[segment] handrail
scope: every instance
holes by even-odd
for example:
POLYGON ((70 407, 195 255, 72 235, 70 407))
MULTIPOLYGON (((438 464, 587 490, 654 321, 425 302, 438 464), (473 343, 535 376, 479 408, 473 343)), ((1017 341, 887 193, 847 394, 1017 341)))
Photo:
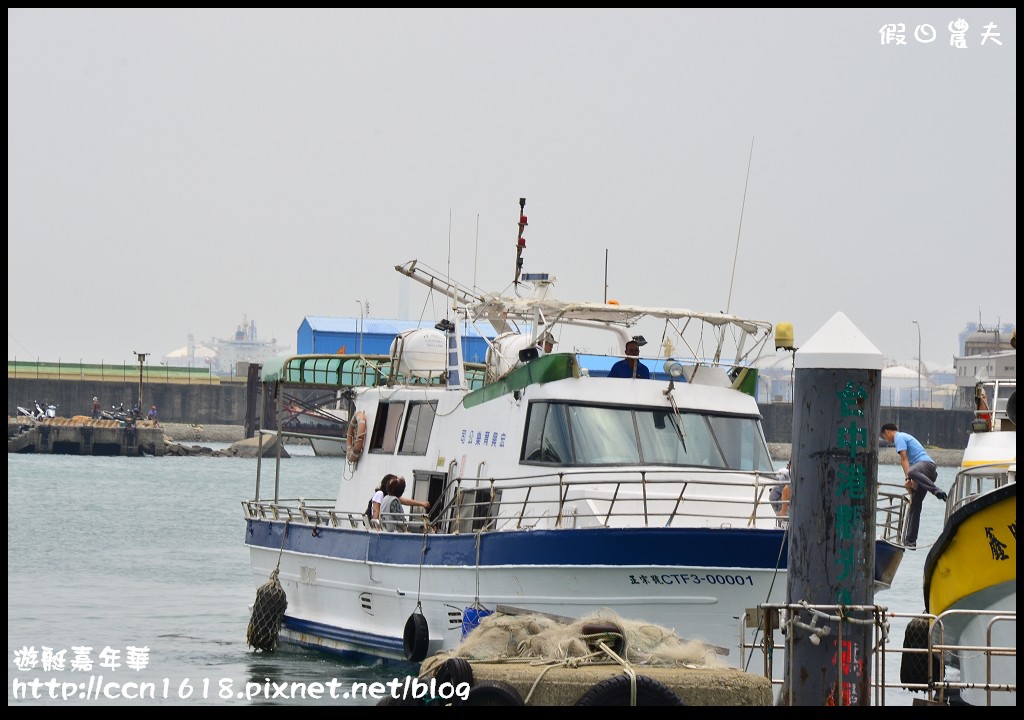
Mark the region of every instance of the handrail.
MULTIPOLYGON (((582 522, 589 526, 614 526, 701 527, 776 527, 776 514, 764 490, 783 483, 773 474, 699 469, 667 470, 561 469, 548 475, 499 478, 470 478, 449 476, 441 491, 443 502, 431 509, 432 527, 441 532, 454 534, 503 529, 578 527, 582 522), (747 477, 751 482, 737 481, 747 477)), ((905 493, 890 492, 880 487, 876 518, 876 536, 898 544, 908 499, 905 493)), ((249 501, 245 504, 247 517, 260 517, 272 508, 275 515, 288 514, 289 501, 249 501)), ((322 500, 320 509, 335 511, 334 500, 322 500)), ((337 509, 339 515, 362 514, 360 509, 337 509)), ((304 507, 313 508, 312 501, 305 500, 304 507)), ((330 519, 333 525, 340 526, 337 518, 330 519)))
POLYGON ((926 693, 930 702, 940 701, 949 690, 982 689, 986 691, 987 704, 991 705, 994 692, 1016 692, 1016 683, 997 683, 992 681, 991 661, 993 657, 1016 657, 1016 646, 993 645, 992 640, 992 626, 1001 622, 1016 622, 1016 611, 968 610, 947 611, 938 616, 922 613, 890 613, 887 607, 878 605, 813 605, 797 602, 793 603, 763 603, 756 608, 758 620, 754 625, 749 625, 746 613, 739 620, 740 647, 744 650, 761 650, 764 654, 764 675, 774 686, 781 687, 785 680, 774 675, 774 652, 781 649, 790 659, 792 647, 798 635, 809 633, 821 636, 831 633, 831 626, 800 622, 801 613, 810 613, 836 625, 837 635, 843 637, 844 625, 870 623, 872 627, 873 667, 871 686, 876 705, 885 705, 885 690, 892 688, 926 693), (985 682, 981 684, 948 679, 945 675, 945 662, 932 663, 931 658, 950 653, 982 653, 986 656, 987 670, 985 682), (952 615, 989 617, 985 646, 943 643, 943 620, 952 615), (928 674, 927 681, 890 683, 884 674, 889 655, 893 653, 900 657, 906 654, 924 656, 928 674), (892 643, 889 634, 890 623, 896 618, 927 619, 930 627, 927 647, 905 647, 892 643), (760 628, 763 639, 753 643, 746 641, 745 630, 747 626, 760 628), (933 664, 940 668, 939 678, 931 677, 933 664), (940 641, 934 642, 937 633, 940 641))

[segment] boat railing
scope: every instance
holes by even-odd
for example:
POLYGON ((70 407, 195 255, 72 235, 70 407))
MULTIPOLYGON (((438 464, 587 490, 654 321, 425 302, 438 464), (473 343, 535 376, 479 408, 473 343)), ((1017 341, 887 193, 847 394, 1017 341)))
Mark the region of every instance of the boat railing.
MULTIPOLYGON (((812 605, 805 602, 790 603, 765 603, 743 615, 738 626, 739 644, 744 653, 748 671, 756 654, 762 653, 762 673, 779 690, 783 704, 792 705, 792 688, 785 688, 785 665, 779 667, 778 656, 791 664, 794 660, 793 643, 800 637, 811 638, 814 645, 826 640, 840 646, 843 637, 852 634, 855 625, 871 624, 871 705, 886 705, 886 691, 895 690, 923 693, 928 704, 945 704, 950 697, 966 689, 984 690, 988 706, 996 693, 1016 692, 1016 684, 994 682, 991 669, 993 657, 1016 657, 1016 647, 998 644, 996 628, 1012 622, 1015 628, 1007 631, 1015 634, 1016 611, 954 610, 936 616, 925 613, 896 613, 881 605, 812 605), (987 617, 987 639, 985 645, 958 645, 944 642, 944 622, 955 618, 962 623, 964 616, 987 617), (960 653, 984 654, 988 670, 985 682, 962 682, 955 672, 947 673, 947 662, 960 653), (889 633, 894 620, 926 622, 929 628, 927 642, 896 643, 889 633), (901 665, 900 682, 888 681, 886 669, 893 661, 901 665), (749 628, 758 628, 752 642, 749 628)), ((789 675, 795 676, 792 664, 789 675)), ((841 667, 843 663, 834 663, 833 667, 841 667)))
POLYGON ((879 483, 878 488, 876 510, 876 537, 897 544, 902 543, 904 525, 910 503, 910 497, 902 484, 884 483, 879 483))
POLYGON ((437 531, 456 533, 529 528, 560 528, 588 526, 668 526, 678 525, 762 527, 775 527, 776 515, 768 499, 770 487, 781 484, 774 473, 742 472, 721 469, 651 470, 581 469, 548 474, 499 478, 456 478, 450 481, 442 495, 447 501, 430 516, 437 531))
MULTIPOLYGON (((502 478, 452 478, 442 490, 440 499, 428 513, 412 509, 413 527, 451 534, 539 528, 612 527, 737 527, 774 528, 780 524, 768 496, 772 487, 784 484, 772 473, 690 468, 684 472, 666 469, 638 470, 579 469, 548 474, 502 478)), ((311 525, 366 529, 362 508, 339 509, 333 500, 262 500, 258 498, 242 501, 246 517, 283 520, 311 525)), ((876 517, 876 536, 898 543, 906 506, 906 495, 880 489, 876 517)))
MULTIPOLYGON (((278 363, 268 364, 261 375, 261 381, 265 384, 277 383, 290 389, 339 389, 355 387, 374 387, 399 384, 420 385, 443 385, 445 381, 443 374, 427 377, 407 376, 399 372, 397 358, 384 354, 305 354, 284 358, 278 363)), ((485 369, 484 363, 464 362, 465 381, 469 389, 484 385, 485 369)))
MULTIPOLYGON (((508 478, 458 478, 450 482, 442 496, 448 499, 425 515, 413 507, 413 520, 421 519, 432 531, 458 533, 543 526, 552 528, 575 527, 580 524, 610 526, 626 523, 646 526, 682 524, 689 517, 702 526, 712 517, 715 525, 774 527, 776 515, 767 498, 771 487, 780 484, 774 473, 752 473, 753 481, 750 485, 735 481, 746 474, 733 471, 706 471, 703 478, 690 473, 683 479, 678 471, 638 471, 582 470, 549 475, 508 478)), ((245 516, 338 527, 361 527, 362 510, 337 510, 335 501, 295 499, 261 500, 242 500, 245 516)))
POLYGON ((971 466, 958 472, 947 494, 946 519, 976 496, 996 489, 1012 482, 1009 472, 1009 465, 1005 462, 971 466))

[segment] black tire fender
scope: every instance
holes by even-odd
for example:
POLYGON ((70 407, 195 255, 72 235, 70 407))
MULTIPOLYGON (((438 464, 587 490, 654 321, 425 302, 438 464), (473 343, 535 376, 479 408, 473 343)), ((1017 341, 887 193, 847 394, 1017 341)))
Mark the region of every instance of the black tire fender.
POLYGON ((375 706, 392 706, 415 707, 424 707, 426 704, 424 698, 402 697, 395 697, 389 693, 380 699, 375 706))
POLYGON ((463 683, 473 684, 473 672, 471 664, 464 658, 453 657, 444 661, 438 668, 434 676, 438 683, 451 683, 452 685, 457 686, 463 683))
MULTIPOLYGON (((922 684, 928 683, 929 654, 925 652, 903 652, 901 661, 900 678, 901 683, 922 684)), ((903 649, 926 650, 929 645, 930 623, 928 618, 912 618, 906 628, 903 649)), ((932 670, 931 681, 938 681, 940 670, 939 657, 940 653, 934 651, 931 655, 932 670)))
POLYGON ((466 706, 523 706, 524 702, 518 691, 508 683, 496 680, 482 680, 471 687, 467 698, 461 705, 466 706))
MULTIPOLYGON (((631 679, 626 673, 608 678, 592 686, 576 701, 575 706, 631 706, 631 679)), ((637 675, 636 680, 636 706, 683 706, 684 704, 672 689, 661 682, 648 676, 637 675)))
POLYGON ((403 634, 405 656, 408 661, 415 662, 421 662, 427 655, 429 644, 429 634, 427 622, 424 616, 420 612, 415 612, 408 617, 403 634))

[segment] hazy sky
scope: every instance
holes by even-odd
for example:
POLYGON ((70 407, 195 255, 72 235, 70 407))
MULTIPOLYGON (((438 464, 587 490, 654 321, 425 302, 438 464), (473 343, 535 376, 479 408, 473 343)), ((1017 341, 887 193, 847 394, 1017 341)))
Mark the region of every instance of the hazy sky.
POLYGON ((421 317, 426 292, 393 270, 414 257, 486 290, 501 290, 512 280, 520 196, 529 218, 524 270, 557 275, 557 297, 602 301, 608 252, 608 297, 626 303, 721 311, 795 326, 797 346, 841 310, 887 358, 912 363, 917 355, 919 321, 924 361, 952 367, 959 332, 970 322, 1016 322, 1016 12, 1012 9, 900 8, 855 10, 388 10, 8 9, 8 358, 20 360, 134 362, 133 350, 158 358, 188 342, 230 337, 244 318, 255 322, 260 338, 295 348, 297 330, 305 315, 358 316, 365 300, 372 318, 421 317), (902 24, 905 44, 883 44, 881 29, 902 24), (950 24, 965 21, 965 48, 952 45, 950 24))

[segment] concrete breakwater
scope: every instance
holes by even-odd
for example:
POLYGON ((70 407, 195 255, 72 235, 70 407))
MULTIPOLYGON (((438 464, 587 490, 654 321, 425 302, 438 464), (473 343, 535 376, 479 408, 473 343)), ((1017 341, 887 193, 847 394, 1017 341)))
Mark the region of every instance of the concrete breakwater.
POLYGON ((179 443, 201 443, 205 442, 224 443, 233 443, 245 438, 245 430, 243 425, 229 425, 173 423, 161 422, 161 426, 169 441, 179 443))
MULTIPOLYGON (((253 426, 268 426, 273 423, 261 422, 262 403, 259 386, 249 388, 245 381, 211 383, 149 382, 145 385, 143 407, 157 404, 161 425, 198 423, 204 427, 242 427, 250 416, 253 426)), ((129 407, 138 399, 138 378, 126 374, 122 380, 57 379, 14 376, 8 375, 8 416, 17 415, 17 405, 28 405, 36 398, 55 404, 60 415, 69 416, 91 413, 92 397, 98 397, 103 407, 120 404, 129 407)), ((958 449, 964 448, 974 415, 973 410, 951 410, 934 408, 883 407, 879 422, 894 422, 915 436, 929 449, 936 447, 958 449)), ((793 410, 790 403, 764 403, 759 405, 765 437, 771 442, 788 443, 792 442, 793 410)), ((206 440, 210 442, 231 442, 240 438, 234 437, 229 440, 206 440)), ((183 440, 189 437, 184 431, 178 433, 183 440)))
MULTIPOLYGON (((959 467, 963 456, 963 450, 926 447, 927 452, 938 467, 959 467)), ((769 442, 769 448, 773 459, 777 461, 788 461, 791 456, 791 443, 773 443, 769 442)), ((890 446, 878 449, 878 466, 893 465, 899 465, 900 461, 894 448, 890 446)))

